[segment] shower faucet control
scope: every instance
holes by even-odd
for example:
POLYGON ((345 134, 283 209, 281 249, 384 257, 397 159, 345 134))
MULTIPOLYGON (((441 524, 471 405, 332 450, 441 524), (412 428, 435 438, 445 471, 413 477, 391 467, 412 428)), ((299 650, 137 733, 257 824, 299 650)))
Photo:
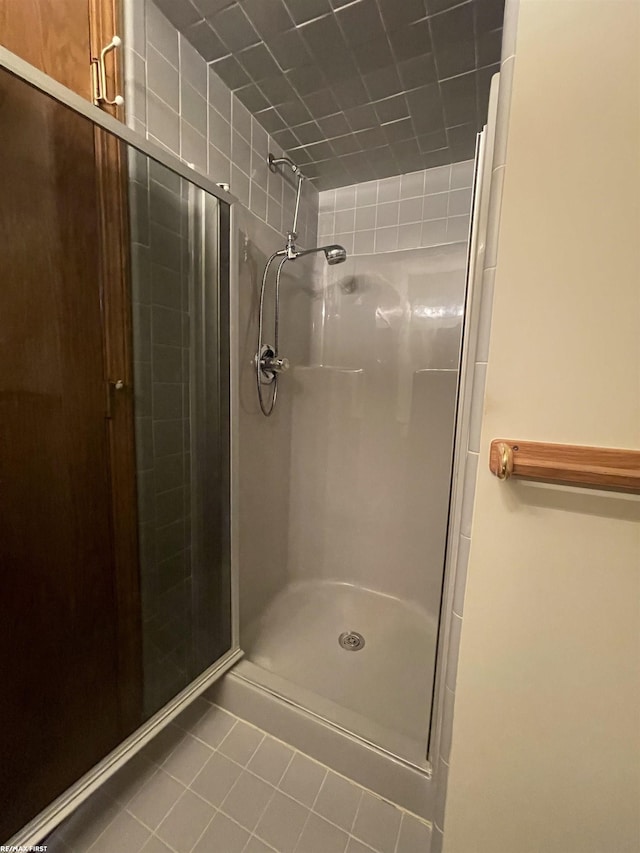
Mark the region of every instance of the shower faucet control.
POLYGON ((272 371, 278 373, 284 372, 288 370, 290 366, 288 358, 267 357, 262 359, 261 364, 263 370, 272 371))
POLYGON ((260 371, 260 379, 263 384, 270 384, 274 381, 276 374, 286 372, 290 366, 288 358, 282 358, 276 355, 274 349, 268 345, 264 345, 261 351, 259 363, 260 371))

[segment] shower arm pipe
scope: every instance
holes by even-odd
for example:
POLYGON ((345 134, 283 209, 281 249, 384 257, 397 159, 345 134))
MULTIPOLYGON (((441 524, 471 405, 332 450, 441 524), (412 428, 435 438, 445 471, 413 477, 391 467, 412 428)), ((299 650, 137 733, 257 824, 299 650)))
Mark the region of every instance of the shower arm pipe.
POLYGON ((279 165, 287 165, 297 177, 304 179, 299 167, 288 157, 284 156, 278 158, 269 152, 267 160, 269 168, 273 173, 277 173, 279 165))
POLYGON ((305 179, 303 175, 298 171, 296 176, 298 180, 296 196, 294 215, 293 223, 292 228, 292 233, 294 236, 294 240, 297 235, 297 223, 299 211, 301 193, 302 183, 305 179))
POLYGON ((297 250, 295 257, 300 257, 315 253, 324 252, 335 249, 342 249, 342 247, 337 244, 329 244, 324 246, 316 247, 304 250, 297 250))
POLYGON ((288 234, 287 253, 289 259, 295 258, 295 248, 294 244, 297 236, 297 224, 299 212, 302 182, 306 179, 298 167, 289 157, 283 156, 278 158, 269 152, 267 160, 269 169, 274 173, 278 172, 278 167, 282 165, 286 165, 290 168, 297 180, 297 185, 293 224, 291 230, 288 234))

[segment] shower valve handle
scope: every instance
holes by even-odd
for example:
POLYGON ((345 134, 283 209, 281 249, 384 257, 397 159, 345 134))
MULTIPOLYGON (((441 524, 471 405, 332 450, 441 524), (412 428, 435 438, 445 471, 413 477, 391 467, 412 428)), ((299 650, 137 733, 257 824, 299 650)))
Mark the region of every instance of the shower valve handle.
POLYGON ((290 366, 289 360, 287 358, 273 357, 263 357, 261 360, 261 366, 262 370, 277 373, 281 373, 287 371, 290 366))

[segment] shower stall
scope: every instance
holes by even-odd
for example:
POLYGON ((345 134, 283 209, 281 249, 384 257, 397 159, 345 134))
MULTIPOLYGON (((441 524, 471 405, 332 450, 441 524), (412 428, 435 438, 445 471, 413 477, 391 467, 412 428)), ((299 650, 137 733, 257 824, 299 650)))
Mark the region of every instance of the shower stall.
MULTIPOLYGON (((239 244, 245 246, 239 270, 239 417, 235 427, 239 449, 239 507, 240 635, 244 658, 212 693, 218 702, 391 799, 428 817, 430 806, 428 747, 445 556, 465 300, 467 236, 441 245, 389 252, 349 254, 340 265, 327 264, 322 253, 312 252, 283 267, 279 282, 264 286, 264 273, 276 249, 270 231, 249 220, 240 223, 239 244), (286 355, 288 369, 280 373, 277 403, 268 419, 256 392, 256 339, 261 344, 260 319, 279 313, 279 352, 286 355)), ((326 235, 340 244, 339 233, 326 235)))

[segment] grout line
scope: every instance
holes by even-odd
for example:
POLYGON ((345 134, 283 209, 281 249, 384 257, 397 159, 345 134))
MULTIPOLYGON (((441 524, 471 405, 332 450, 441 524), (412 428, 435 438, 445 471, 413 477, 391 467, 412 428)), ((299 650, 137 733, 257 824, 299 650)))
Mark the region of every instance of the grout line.
POLYGON ((325 765, 321 765, 325 767, 325 773, 323 777, 317 792, 311 805, 309 808, 309 810, 315 813, 315 807, 320 795, 320 791, 321 791, 328 776, 329 768, 325 765))
POLYGON ((149 843, 150 838, 154 838, 156 838, 170 850, 174 853, 179 853, 168 841, 160 836, 155 832, 152 831, 152 833, 149 839, 146 840, 143 846, 142 851, 144 851, 144 847, 149 843))
POLYGON ((239 720, 239 718, 236 718, 229 730, 223 737, 218 744, 214 749, 219 752, 219 748, 225 741, 236 727, 239 720))
MULTIPOLYGON (((325 773, 311 805, 307 807, 308 809, 308 814, 299 835, 294 849, 294 853, 298 853, 299 844, 306 828, 310 820, 312 814, 315 814, 314 807, 317 801, 326 779, 328 775, 329 769, 324 765, 320 765, 325 767, 325 773)), ((304 851, 299 851, 299 853, 304 853, 304 851)))
POLYGON ((253 829, 250 829, 223 810, 224 804, 238 783, 241 777, 240 775, 221 804, 219 811, 228 818, 236 823, 249 833, 249 837, 254 834, 261 820, 275 796, 277 789, 273 786, 263 780, 261 780, 264 784, 268 784, 272 788, 272 792, 264 807, 260 813, 256 821, 253 829))
POLYGON ((214 807, 214 811, 212 816, 190 849, 189 853, 195 849, 213 821, 218 813, 219 813, 219 809, 216 807, 214 807))
POLYGON ((364 789, 363 789, 353 818, 349 832, 350 835, 352 835, 359 815, 362 802, 364 798, 364 789))
POLYGON ((311 811, 310 809, 304 822, 299 835, 294 846, 293 853, 304 853, 301 851, 299 851, 299 845, 310 819, 311 815, 311 811))
POLYGON ((400 824, 399 824, 397 833, 396 842, 394 848, 393 853, 398 853, 398 845, 399 847, 401 833, 405 818, 404 813, 401 818, 400 824))
POLYGON ((292 764, 296 754, 296 750, 293 748, 292 754, 285 768, 280 776, 278 781, 275 787, 279 790, 284 794, 285 792, 280 790, 280 786, 285 776, 292 764))
POLYGON ((349 835, 349 839, 353 839, 360 845, 364 847, 367 851, 371 851, 371 853, 380 853, 380 851, 377 851, 369 845, 357 837, 353 835, 349 835))
POLYGON ((242 853, 247 850, 248 846, 254 838, 258 840, 262 844, 274 853, 279 853, 276 848, 272 847, 272 845, 267 842, 260 836, 259 836, 255 832, 251 833, 247 842, 243 849, 242 853))
POLYGON ((164 839, 159 836, 154 832, 146 842, 142 849, 142 853, 144 853, 144 849, 148 844, 151 838, 155 838, 159 841, 174 853, 178 853, 178 851, 174 848, 164 839))
MULTIPOLYGON (((267 733, 262 730, 258 729, 263 735, 261 739, 244 766, 247 770, 249 764, 256 754, 258 750, 267 737, 267 733)), ((256 773, 252 775, 257 775, 256 773)))

